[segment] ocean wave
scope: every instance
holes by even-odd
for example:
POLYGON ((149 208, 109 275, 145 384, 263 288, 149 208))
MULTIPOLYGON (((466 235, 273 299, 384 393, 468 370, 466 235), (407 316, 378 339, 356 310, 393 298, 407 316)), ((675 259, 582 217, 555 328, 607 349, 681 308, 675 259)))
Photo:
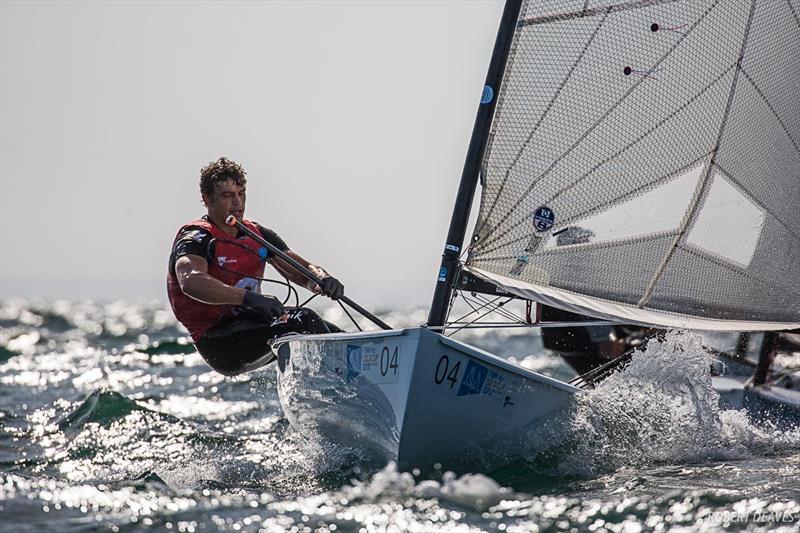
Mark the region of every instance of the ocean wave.
MULTIPOLYGON (((87 424, 92 423, 107 427, 116 421, 122 419, 136 411, 156 413, 147 408, 117 392, 103 389, 97 389, 90 394, 79 406, 60 421, 58 425, 61 430, 71 430, 80 428, 87 424)), ((178 420, 168 415, 160 415, 171 421, 178 420)))

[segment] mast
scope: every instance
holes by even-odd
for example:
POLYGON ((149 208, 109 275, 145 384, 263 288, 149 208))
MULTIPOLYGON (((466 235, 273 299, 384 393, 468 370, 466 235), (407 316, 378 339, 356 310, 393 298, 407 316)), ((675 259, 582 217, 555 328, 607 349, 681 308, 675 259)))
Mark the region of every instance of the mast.
POLYGON ((482 158, 486 145, 508 55, 522 4, 522 0, 506 0, 487 75, 483 94, 476 118, 459 186, 440 267, 437 281, 427 323, 429 327, 443 326, 446 317, 458 263, 465 236, 471 206, 477 185, 482 158))

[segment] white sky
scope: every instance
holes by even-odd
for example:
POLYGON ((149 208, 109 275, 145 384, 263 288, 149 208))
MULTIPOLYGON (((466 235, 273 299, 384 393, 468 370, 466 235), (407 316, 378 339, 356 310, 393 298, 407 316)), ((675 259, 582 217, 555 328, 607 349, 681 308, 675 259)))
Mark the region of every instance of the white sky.
POLYGON ((87 297, 106 299, 165 296, 164 280, 170 244, 179 225, 204 213, 197 186, 201 166, 223 154, 241 162, 249 174, 247 217, 276 230, 293 249, 341 278, 350 297, 365 305, 429 304, 459 178, 502 9, 502 1, 326 1, 310 2, 0 2, 0 296, 87 297))

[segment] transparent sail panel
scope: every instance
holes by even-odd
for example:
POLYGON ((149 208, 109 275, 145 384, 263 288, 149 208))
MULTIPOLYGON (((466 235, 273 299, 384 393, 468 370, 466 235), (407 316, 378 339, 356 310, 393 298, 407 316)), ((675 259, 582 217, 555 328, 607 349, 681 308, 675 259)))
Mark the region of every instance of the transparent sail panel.
POLYGON ((483 164, 481 206, 466 265, 514 291, 546 292, 557 306, 559 299, 580 298, 589 311, 606 316, 649 317, 641 322, 670 325, 706 322, 724 330, 755 323, 762 329, 800 326, 800 61, 800 11, 797 0, 590 1, 529 0, 523 6, 507 64, 483 164))

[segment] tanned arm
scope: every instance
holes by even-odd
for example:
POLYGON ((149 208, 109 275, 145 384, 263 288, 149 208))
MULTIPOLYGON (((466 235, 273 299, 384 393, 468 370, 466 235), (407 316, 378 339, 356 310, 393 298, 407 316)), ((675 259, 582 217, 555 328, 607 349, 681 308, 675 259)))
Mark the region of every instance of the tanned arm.
MULTIPOLYGON (((306 287, 310 290, 317 292, 319 288, 288 263, 276 257, 271 259, 272 265, 283 275, 292 282, 300 286, 306 287)), ((325 270, 318 266, 311 263, 293 251, 286 251, 285 253, 320 278, 323 278, 329 275, 325 270)))
POLYGON ((203 257, 189 254, 179 257, 175 264, 175 273, 181 289, 187 296, 204 303, 226 305, 242 305, 245 289, 230 286, 211 276, 207 273, 208 263, 203 257))

